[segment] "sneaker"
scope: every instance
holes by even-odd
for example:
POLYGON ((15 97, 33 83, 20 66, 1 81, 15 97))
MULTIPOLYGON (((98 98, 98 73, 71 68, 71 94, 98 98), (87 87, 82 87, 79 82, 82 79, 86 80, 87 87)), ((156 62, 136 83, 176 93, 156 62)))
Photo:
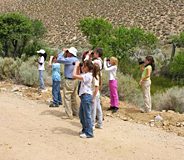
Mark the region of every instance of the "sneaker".
POLYGON ((81 133, 83 134, 80 134, 80 138, 87 138, 87 137, 85 133, 81 133))
POLYGON ((49 91, 46 89, 42 89, 41 92, 43 93, 49 91))
POLYGON ((57 104, 52 103, 48 106, 51 107, 59 107, 59 105, 57 104))
POLYGON ((95 125, 95 128, 102 129, 103 129, 103 127, 98 125, 95 125))

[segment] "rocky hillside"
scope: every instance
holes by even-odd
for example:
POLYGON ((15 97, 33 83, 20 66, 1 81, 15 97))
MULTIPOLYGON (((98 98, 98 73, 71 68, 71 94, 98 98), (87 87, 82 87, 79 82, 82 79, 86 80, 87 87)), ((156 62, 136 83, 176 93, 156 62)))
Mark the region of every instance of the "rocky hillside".
POLYGON ((56 47, 66 45, 78 45, 82 46, 87 44, 85 37, 82 35, 77 26, 79 24, 79 20, 87 16, 98 17, 103 17, 109 20, 116 25, 135 26, 143 28, 146 30, 154 32, 160 39, 166 41, 170 35, 176 34, 184 30, 184 0, 119 0, 0 0, 0 12, 3 13, 7 12, 18 11, 23 13, 33 18, 36 18, 42 20, 48 29, 48 32, 45 38, 47 42, 56 47))

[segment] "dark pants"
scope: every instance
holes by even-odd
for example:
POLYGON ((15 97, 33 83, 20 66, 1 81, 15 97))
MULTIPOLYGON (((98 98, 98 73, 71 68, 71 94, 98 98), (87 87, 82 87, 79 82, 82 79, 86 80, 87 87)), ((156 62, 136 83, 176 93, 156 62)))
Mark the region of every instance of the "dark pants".
POLYGON ((60 92, 60 81, 53 81, 52 84, 52 90, 53 102, 54 104, 58 104, 58 105, 62 103, 62 100, 60 92))
POLYGON ((82 132, 86 134, 87 137, 93 137, 92 119, 91 115, 92 103, 92 95, 88 94, 84 94, 80 96, 81 100, 79 113, 80 121, 82 125, 82 132))

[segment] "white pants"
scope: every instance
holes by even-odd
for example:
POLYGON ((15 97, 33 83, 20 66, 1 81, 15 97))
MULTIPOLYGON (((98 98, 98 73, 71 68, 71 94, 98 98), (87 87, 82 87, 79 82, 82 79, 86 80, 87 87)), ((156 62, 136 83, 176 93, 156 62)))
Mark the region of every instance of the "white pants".
POLYGON ((147 81, 142 81, 142 85, 141 83, 143 93, 144 103, 144 108, 146 112, 150 112, 152 107, 151 100, 150 85, 151 87, 151 80, 145 80, 147 81))

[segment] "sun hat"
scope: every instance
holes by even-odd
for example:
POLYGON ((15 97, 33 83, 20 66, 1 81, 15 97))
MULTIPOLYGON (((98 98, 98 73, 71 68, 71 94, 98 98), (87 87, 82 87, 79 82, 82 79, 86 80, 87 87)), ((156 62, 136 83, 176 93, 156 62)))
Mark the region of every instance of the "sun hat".
POLYGON ((67 51, 72 54, 72 55, 76 57, 77 56, 77 52, 78 52, 76 48, 74 47, 70 47, 67 51))
POLYGON ((36 52, 39 53, 44 54, 45 52, 45 50, 41 49, 38 51, 36 52))

